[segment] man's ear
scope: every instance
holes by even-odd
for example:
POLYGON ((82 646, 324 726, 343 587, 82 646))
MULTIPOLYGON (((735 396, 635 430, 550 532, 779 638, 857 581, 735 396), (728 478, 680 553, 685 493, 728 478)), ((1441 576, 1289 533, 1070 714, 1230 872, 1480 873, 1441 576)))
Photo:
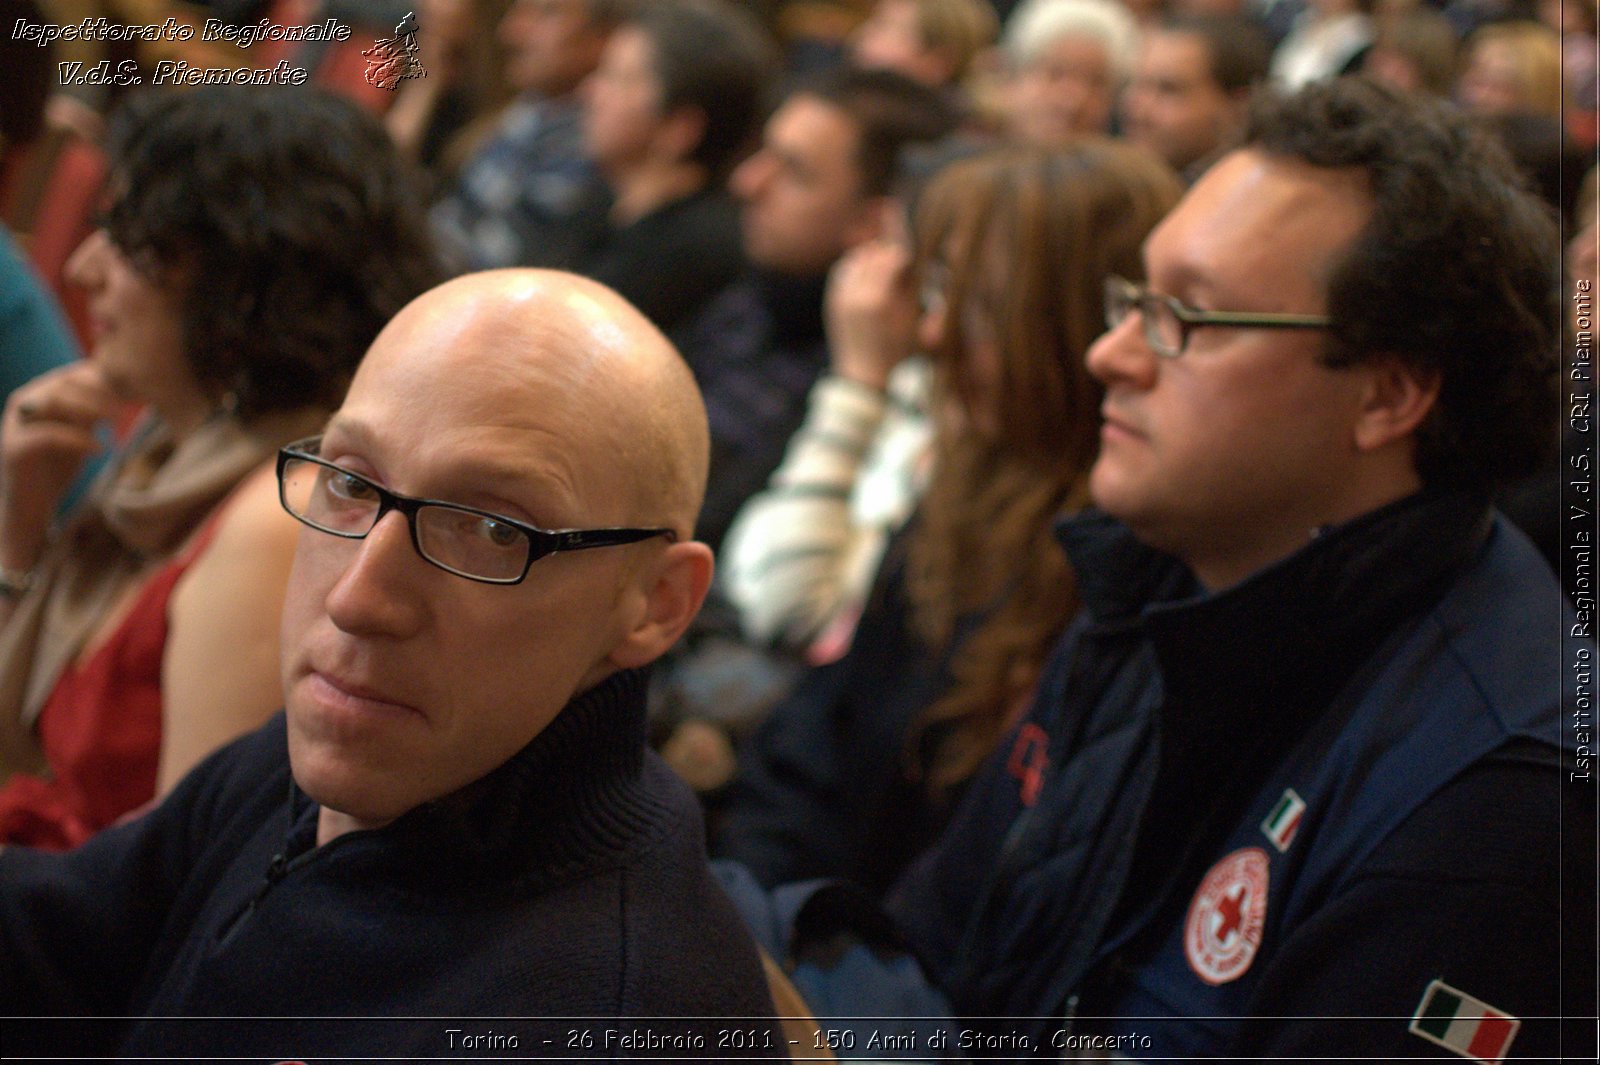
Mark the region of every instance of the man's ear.
POLYGON ((1362 366, 1366 381, 1355 431, 1355 443, 1358 450, 1365 452, 1376 451, 1396 441, 1412 437, 1437 404, 1441 387, 1441 377, 1438 371, 1418 367, 1395 357, 1381 357, 1362 366))
POLYGON ((662 149, 675 161, 685 161, 690 159, 704 137, 708 118, 704 110, 695 106, 684 105, 676 108, 664 116, 656 138, 662 149))
POLYGON ((885 221, 889 212, 898 209, 898 201, 891 195, 864 197, 855 205, 853 217, 844 232, 844 243, 846 248, 852 248, 887 235, 885 221))
POLYGON ((713 551, 705 544, 694 540, 669 544, 656 558, 646 563, 638 577, 642 598, 629 622, 630 626, 608 656, 608 660, 619 669, 637 668, 655 660, 673 645, 697 615, 708 591, 714 570, 713 551))

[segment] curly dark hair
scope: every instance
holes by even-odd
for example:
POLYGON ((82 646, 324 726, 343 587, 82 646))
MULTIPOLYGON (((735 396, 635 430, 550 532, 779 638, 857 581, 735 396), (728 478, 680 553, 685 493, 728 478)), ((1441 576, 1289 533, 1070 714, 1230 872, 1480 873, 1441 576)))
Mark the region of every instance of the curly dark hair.
POLYGON ((441 278, 415 181, 378 122, 353 104, 321 91, 259 86, 213 86, 185 91, 148 91, 131 97, 111 118, 108 139, 110 201, 105 224, 111 239, 146 273, 176 287, 182 303, 185 355, 201 387, 221 401, 227 396, 241 418, 312 405, 337 406, 358 361, 379 330, 405 303, 441 278))
POLYGON ((1427 486, 1483 488, 1535 471, 1551 455, 1559 416, 1560 239, 1553 211, 1528 190, 1502 148, 1452 106, 1432 99, 1406 96, 1358 77, 1313 86, 1287 97, 1264 96, 1257 101, 1244 137, 1245 146, 1327 168, 1360 167, 1368 173, 1374 208, 1365 228, 1335 263, 1329 280, 1328 311, 1333 321, 1323 360, 1334 367, 1390 355, 1440 376, 1441 398, 1417 434, 1417 471, 1427 486))

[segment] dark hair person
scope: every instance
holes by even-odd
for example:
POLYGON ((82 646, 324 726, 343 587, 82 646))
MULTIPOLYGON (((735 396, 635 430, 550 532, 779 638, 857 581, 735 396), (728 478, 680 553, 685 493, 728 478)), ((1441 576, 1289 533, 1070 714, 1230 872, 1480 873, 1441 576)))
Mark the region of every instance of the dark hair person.
POLYGON ((1440 400, 1417 434, 1416 466, 1427 488, 1483 490, 1538 470, 1551 456, 1557 435, 1561 306, 1557 223, 1553 211, 1503 179, 1507 158, 1499 143, 1460 122, 1450 105, 1429 99, 1400 110, 1397 92, 1358 80, 1334 93, 1259 100, 1243 142, 1274 157, 1301 160, 1320 168, 1361 167, 1370 172, 1373 206, 1370 220, 1328 278, 1328 340, 1323 357, 1327 366, 1347 366, 1379 353, 1441 376, 1440 400), (1428 222, 1445 207, 1453 223, 1446 231, 1428 222))
POLYGON ((1073 576, 1050 531, 1058 515, 1083 503, 1099 429, 1100 389, 1084 369, 1084 352, 1102 329, 1105 277, 1140 269, 1140 245, 1182 190, 1172 171, 1143 150, 1094 138, 1057 151, 1012 148, 957 162, 935 177, 918 204, 916 241, 924 301, 918 337, 934 363, 934 469, 921 505, 906 531, 888 549, 851 647, 844 659, 811 673, 768 720, 742 763, 719 853, 746 863, 765 884, 839 874, 880 892, 940 830, 959 791, 1027 704, 1045 656, 1077 607, 1073 576))
POLYGON ((0 429, 0 753, 0 842, 67 848, 164 791, 210 750, 261 723, 280 703, 276 620, 297 533, 277 505, 270 460, 280 445, 321 428, 369 342, 393 313, 434 280, 437 270, 414 190, 382 128, 353 105, 325 94, 275 88, 221 87, 135 96, 110 120, 107 200, 103 223, 74 254, 67 274, 88 292, 94 340, 89 359, 38 378, 11 395, 0 429), (86 457, 100 449, 131 403, 145 408, 126 443, 63 529, 51 530, 54 509, 86 457))
POLYGON ((617 27, 606 44, 596 71, 582 85, 584 148, 611 188, 613 198, 603 230, 573 269, 614 288, 668 333, 697 314, 744 267, 737 206, 726 190, 726 176, 748 150, 759 128, 771 73, 778 66, 776 50, 749 13, 721 0, 657 0, 617 27), (690 270, 663 264, 694 264, 690 270))

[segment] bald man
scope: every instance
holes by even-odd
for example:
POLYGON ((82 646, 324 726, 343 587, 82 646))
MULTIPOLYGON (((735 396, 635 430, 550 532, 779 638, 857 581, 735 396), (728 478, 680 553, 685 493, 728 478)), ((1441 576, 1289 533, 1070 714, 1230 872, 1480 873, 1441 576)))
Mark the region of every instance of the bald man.
POLYGON ((284 715, 202 764, 162 806, 62 857, 15 850, 0 854, 0 1000, 9 1014, 146 1018, 128 1023, 61 1021, 7 1027, 7 1052, 126 1056, 456 1056, 464 1051, 546 1056, 777 1054, 779 1045, 757 953, 707 872, 695 800, 644 746, 644 667, 669 647, 697 612, 712 575, 711 551, 692 537, 709 461, 705 413, 691 376, 665 338, 609 289, 565 274, 518 269, 461 277, 414 300, 377 338, 323 435, 286 447, 278 460, 284 507, 304 524, 283 614, 284 715))

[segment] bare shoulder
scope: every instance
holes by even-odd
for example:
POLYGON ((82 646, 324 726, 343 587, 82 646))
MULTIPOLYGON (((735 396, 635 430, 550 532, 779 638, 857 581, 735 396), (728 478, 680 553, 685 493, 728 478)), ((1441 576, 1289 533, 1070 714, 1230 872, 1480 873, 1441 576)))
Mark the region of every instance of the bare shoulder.
POLYGON ((278 630, 282 603, 296 543, 298 524, 278 506, 272 468, 253 470, 225 505, 210 542, 177 584, 168 611, 169 630, 162 675, 164 714, 158 789, 163 794, 203 757, 233 738, 259 726, 282 702, 278 668, 278 630))
POLYGON ((247 588, 254 590, 284 582, 297 542, 298 524, 279 505, 275 472, 269 464, 252 471, 226 502, 210 541, 175 589, 177 611, 203 600, 247 588))
POLYGON ((270 462, 250 472, 227 502, 218 522, 211 544, 196 565, 204 564, 207 559, 220 559, 259 552, 292 553, 297 536, 298 523, 281 508, 274 466, 270 462))

